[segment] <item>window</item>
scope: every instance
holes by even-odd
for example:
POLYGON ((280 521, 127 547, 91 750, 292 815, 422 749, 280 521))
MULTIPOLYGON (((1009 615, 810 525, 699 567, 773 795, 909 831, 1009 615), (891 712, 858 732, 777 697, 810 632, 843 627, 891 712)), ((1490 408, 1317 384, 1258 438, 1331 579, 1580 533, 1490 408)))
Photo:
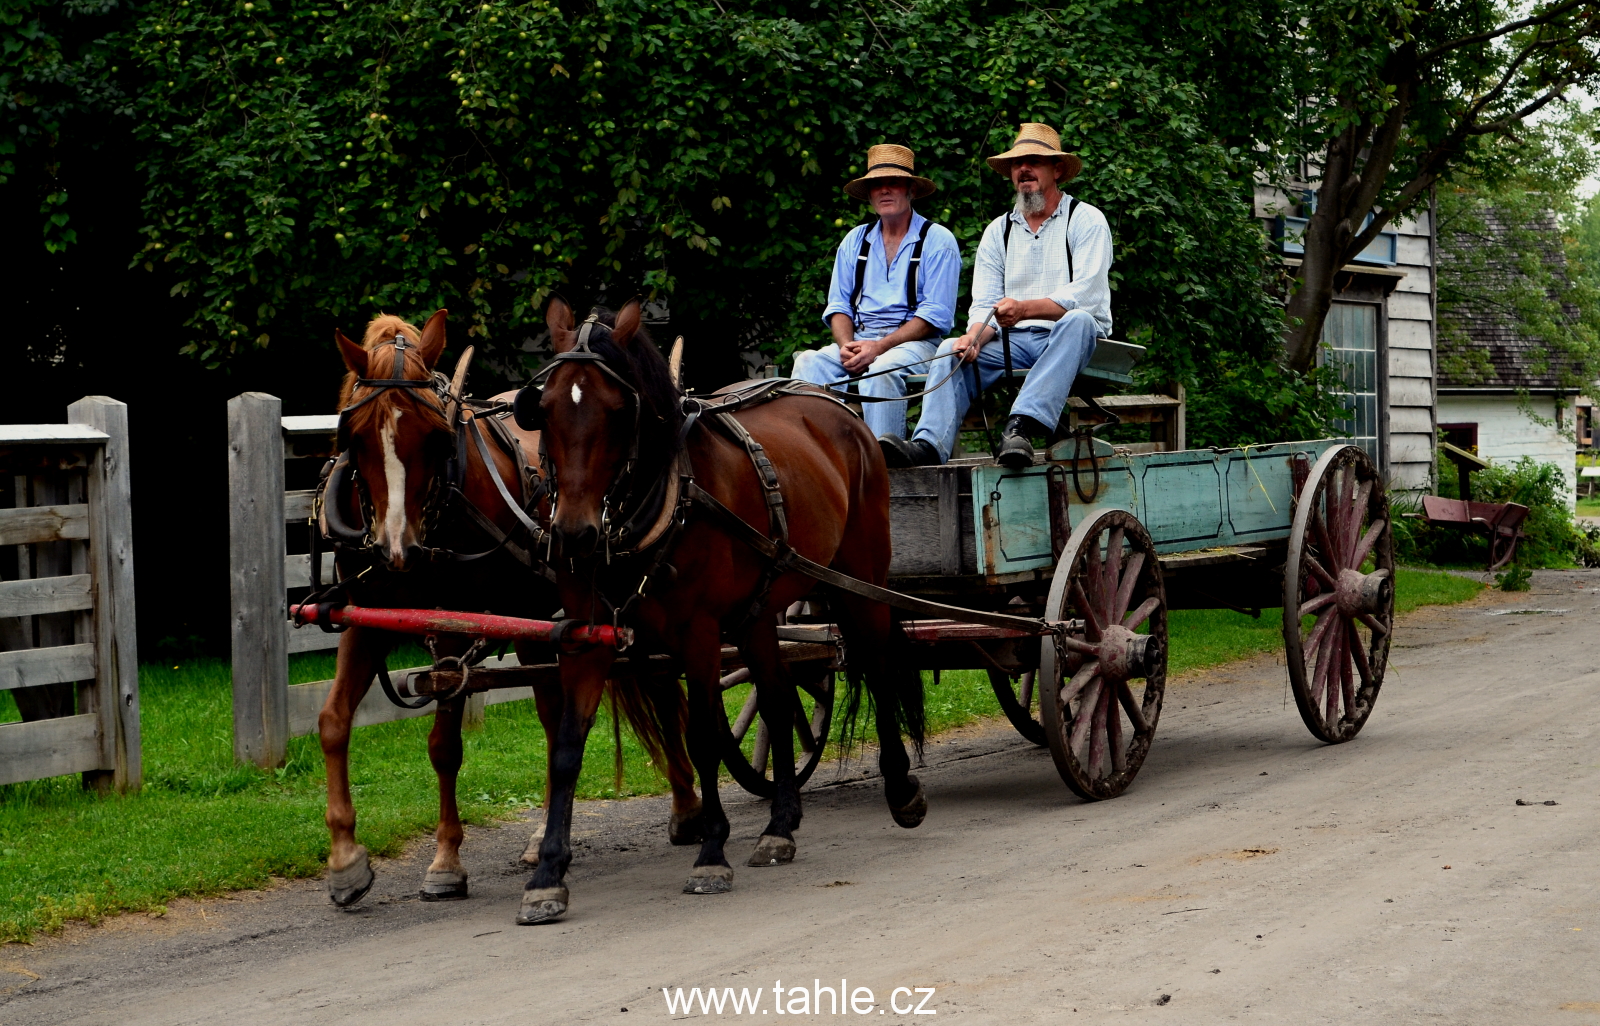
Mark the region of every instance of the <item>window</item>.
POLYGON ((1478 454, 1478 423, 1439 423, 1438 429, 1444 441, 1474 455, 1478 454))
POLYGON ((1334 421, 1334 430, 1365 449, 1377 465, 1383 466, 1379 451, 1378 350, 1378 308, 1373 304, 1335 302, 1330 307, 1322 334, 1325 365, 1336 370, 1344 386, 1342 395, 1347 416, 1334 421))

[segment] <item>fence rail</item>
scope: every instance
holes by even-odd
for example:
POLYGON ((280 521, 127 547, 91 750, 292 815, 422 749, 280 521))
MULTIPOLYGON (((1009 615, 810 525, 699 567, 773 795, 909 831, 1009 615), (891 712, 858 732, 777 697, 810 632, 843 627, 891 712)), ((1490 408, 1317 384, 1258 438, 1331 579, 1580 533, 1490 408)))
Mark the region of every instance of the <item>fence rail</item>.
POLYGON ((88 397, 70 406, 66 425, 0 425, 0 491, 9 503, 0 513, 0 659, 0 690, 11 692, 24 718, 19 722, 0 724, 0 785, 80 772, 91 786, 136 790, 142 780, 127 421, 126 405, 105 397, 88 397))

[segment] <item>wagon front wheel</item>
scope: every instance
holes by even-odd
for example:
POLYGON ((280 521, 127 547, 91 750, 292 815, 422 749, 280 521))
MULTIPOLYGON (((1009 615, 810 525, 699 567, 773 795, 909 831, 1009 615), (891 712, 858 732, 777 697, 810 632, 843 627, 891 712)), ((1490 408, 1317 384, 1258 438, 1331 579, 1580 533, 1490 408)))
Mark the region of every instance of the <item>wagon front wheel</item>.
POLYGON ((1038 671, 1028 670, 1015 677, 991 668, 988 672, 993 691, 1002 710, 1019 734, 1034 744, 1043 747, 1047 745, 1045 729, 1034 709, 1036 698, 1038 671))
POLYGON ((1162 572, 1150 536, 1132 513, 1108 508, 1075 528, 1056 568, 1046 608, 1046 618, 1068 624, 1063 634, 1042 641, 1039 677, 1042 726, 1058 771, 1071 790, 1088 801, 1116 797, 1132 783, 1149 750, 1161 709, 1167 667, 1167 620, 1162 572))
POLYGON ((1394 619, 1394 564, 1392 522, 1382 479, 1366 453, 1357 446, 1346 446, 1326 452, 1313 468, 1297 499, 1286 562, 1283 628, 1290 681, 1302 719, 1313 735, 1327 743, 1341 743, 1355 737, 1370 715, 1384 677, 1394 619))

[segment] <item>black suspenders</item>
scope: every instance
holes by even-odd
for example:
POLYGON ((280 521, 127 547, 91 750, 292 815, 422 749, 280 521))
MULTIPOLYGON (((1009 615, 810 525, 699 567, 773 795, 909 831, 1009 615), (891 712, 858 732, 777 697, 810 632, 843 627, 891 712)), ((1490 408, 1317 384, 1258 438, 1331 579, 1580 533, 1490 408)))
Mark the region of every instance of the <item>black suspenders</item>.
MULTIPOLYGON (((907 320, 912 319, 918 306, 918 277, 925 241, 932 224, 931 220, 925 219, 912 253, 906 281, 906 292, 907 320)), ((864 288, 864 282, 870 249, 870 230, 874 222, 869 222, 865 227, 857 257, 854 284, 850 297, 850 310, 852 322, 859 328, 858 304, 864 288)))
MULTIPOLYGON (((1081 202, 1076 198, 1072 198, 1068 207, 1064 232, 1066 253, 1069 272, 1069 283, 1075 280, 1075 273, 1070 238, 1070 222, 1076 207, 1081 202)), ((1008 328, 1000 327, 1003 350, 1005 377, 1008 384, 1014 383, 1014 376, 1008 328)), ((1004 293, 1004 275, 1011 231, 1013 222, 1009 214, 1006 214, 1003 235, 1002 281, 1002 290, 1004 293)))

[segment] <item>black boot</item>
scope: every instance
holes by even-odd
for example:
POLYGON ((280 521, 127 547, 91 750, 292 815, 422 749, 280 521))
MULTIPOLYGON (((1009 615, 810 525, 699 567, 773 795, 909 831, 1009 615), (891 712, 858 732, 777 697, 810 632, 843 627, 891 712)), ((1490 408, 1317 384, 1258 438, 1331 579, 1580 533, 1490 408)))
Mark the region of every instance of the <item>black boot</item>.
POLYGON ((938 465, 943 462, 936 448, 925 440, 921 439, 906 440, 886 433, 878 438, 886 463, 891 468, 901 468, 938 465))
POLYGON ((997 460, 1002 466, 1012 470, 1023 470, 1033 465, 1034 450, 1028 436, 1037 425, 1032 418, 1018 415, 1010 417, 1003 427, 997 460))

